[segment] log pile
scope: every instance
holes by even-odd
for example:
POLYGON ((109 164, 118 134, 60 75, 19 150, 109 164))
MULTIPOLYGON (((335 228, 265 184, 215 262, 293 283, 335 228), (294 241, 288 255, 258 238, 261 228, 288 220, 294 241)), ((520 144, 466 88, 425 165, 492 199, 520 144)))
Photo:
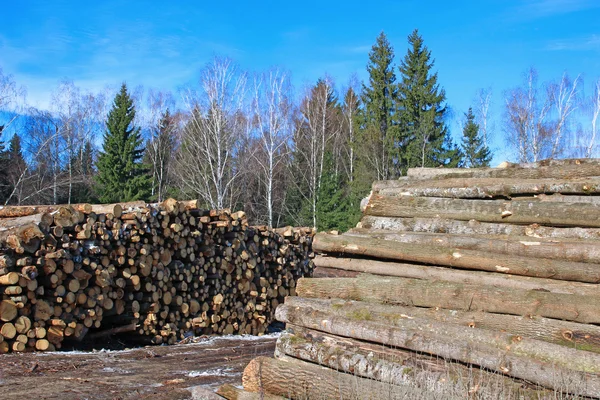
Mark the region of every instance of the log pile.
POLYGON ((133 203, 106 205, 36 206, 28 207, 7 206, 0 209, 0 352, 60 349, 67 341, 71 344, 87 339, 99 341, 110 335, 127 332, 128 338, 143 343, 170 344, 194 334, 263 334, 272 321, 275 309, 289 295, 294 295, 297 280, 312 273, 311 230, 286 228, 276 231, 263 226, 249 227, 244 213, 225 210, 201 210, 196 201, 177 201, 170 199, 160 204, 133 203))
POLYGON ((244 373, 244 390, 294 398, 568 398, 572 395, 600 399, 600 160, 573 160, 548 160, 532 164, 506 164, 500 168, 462 169, 409 169, 408 176, 394 181, 375 182, 358 227, 343 234, 318 233, 312 245, 316 253, 314 277, 300 279, 296 289, 298 297, 289 297, 277 309, 275 317, 289 327, 278 341, 275 359, 259 358, 250 363, 244 373))

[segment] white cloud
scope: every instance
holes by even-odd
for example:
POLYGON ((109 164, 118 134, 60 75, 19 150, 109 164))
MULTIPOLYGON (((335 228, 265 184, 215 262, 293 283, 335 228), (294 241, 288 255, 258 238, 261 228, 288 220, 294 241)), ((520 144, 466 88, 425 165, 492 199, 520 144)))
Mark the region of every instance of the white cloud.
POLYGON ((592 34, 592 35, 585 37, 562 39, 555 40, 548 43, 545 49, 551 51, 593 51, 600 50, 600 35, 592 34))
POLYGON ((517 12, 519 16, 530 18, 541 18, 564 14, 596 8, 600 8, 600 3, 596 0, 528 0, 518 7, 517 12))

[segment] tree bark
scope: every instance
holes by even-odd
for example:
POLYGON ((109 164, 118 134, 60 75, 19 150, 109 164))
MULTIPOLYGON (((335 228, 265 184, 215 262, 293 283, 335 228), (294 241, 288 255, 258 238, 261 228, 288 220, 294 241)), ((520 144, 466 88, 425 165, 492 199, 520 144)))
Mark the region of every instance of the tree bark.
POLYGON ((579 395, 594 397, 600 393, 600 354, 571 349, 567 347, 497 332, 490 332, 479 328, 467 329, 463 327, 420 318, 410 319, 406 318, 398 319, 395 326, 373 322, 363 318, 347 319, 309 308, 291 307, 284 304, 276 309, 276 318, 280 321, 340 336, 348 337, 425 353, 477 366, 525 380, 547 388, 579 395))
POLYGON ((574 294, 586 296, 600 296, 600 291, 597 284, 591 284, 550 279, 515 276, 505 274, 475 271, 467 271, 436 266, 430 266, 365 259, 342 258, 317 255, 313 261, 316 267, 313 278, 324 277, 347 277, 354 278, 360 273, 418 279, 429 281, 435 280, 476 285, 479 284, 509 289, 534 290, 566 294, 574 294), (326 269, 323 273, 322 268, 326 269))
POLYGON ((429 396, 423 391, 388 384, 343 373, 324 367, 287 357, 275 359, 264 357, 258 357, 250 362, 244 371, 243 378, 244 389, 251 392, 261 393, 265 392, 293 399, 369 399, 376 400, 384 398, 389 400, 410 398, 433 399, 433 396, 429 396))
POLYGON ((403 232, 408 231, 419 232, 442 233, 466 235, 478 234, 489 235, 504 235, 549 238, 600 239, 600 228, 584 228, 574 227, 570 228, 541 226, 537 224, 527 225, 515 225, 500 223, 487 223, 474 220, 463 221, 441 218, 403 218, 370 216, 364 215, 361 220, 360 227, 368 229, 378 229, 399 231, 403 232))
POLYGON ((424 246, 436 246, 446 248, 456 248, 528 257, 592 263, 600 263, 600 247, 598 241, 569 239, 549 239, 513 236, 500 237, 496 235, 455 235, 449 234, 400 232, 362 229, 358 228, 348 232, 344 235, 375 239, 382 239, 394 242, 412 244, 418 244, 424 246))
POLYGON ((373 183, 373 191, 385 196, 447 197, 452 198, 476 198, 487 199, 497 197, 511 198, 516 195, 567 194, 564 198, 581 201, 583 196, 572 196, 575 195, 585 195, 589 198, 595 198, 589 194, 600 194, 600 179, 596 177, 574 180, 534 179, 517 179, 489 178, 479 179, 475 178, 434 180, 407 180, 381 181, 373 183))
POLYGON ((423 318, 461 326, 465 328, 477 328, 495 332, 501 332, 560 345, 579 350, 600 353, 600 327, 592 324, 583 324, 534 316, 516 316, 473 311, 464 311, 381 304, 335 299, 330 300, 315 298, 289 297, 284 304, 291 307, 309 308, 349 319, 354 319, 358 318, 389 325, 396 326, 396 321, 406 318, 423 318))
POLYGON ((517 382, 507 377, 457 363, 450 363, 444 360, 430 356, 413 352, 326 334, 318 331, 290 325, 277 341, 276 356, 285 355, 354 375, 396 385, 423 389, 441 398, 468 398, 476 393, 481 398, 499 398, 497 388, 500 387, 504 396, 534 398, 538 398, 549 391, 525 388, 522 382, 517 382))
POLYGON ((280 396, 267 393, 263 393, 249 392, 242 389, 236 387, 230 384, 225 384, 220 386, 216 392, 220 396, 228 400, 283 400, 287 398, 280 396))
POLYGON ((93 212, 97 214, 106 214, 110 213, 118 218, 123 210, 132 209, 146 206, 146 203, 142 201, 136 201, 132 202, 109 204, 92 205, 87 203, 77 204, 51 205, 14 206, 0 206, 0 218, 13 218, 29 216, 46 213, 51 214, 57 211, 61 208, 68 208, 70 207, 77 211, 87 214, 93 212))
POLYGON ((595 159, 565 159, 561 160, 543 160, 535 163, 519 164, 506 163, 504 168, 412 168, 408 170, 407 177, 413 179, 441 179, 464 178, 496 178, 529 179, 572 179, 584 177, 596 177, 600 176, 600 163, 595 159))
POLYGON ((517 224, 538 224, 554 226, 594 227, 600 227, 600 206, 596 204, 553 202, 526 201, 490 200, 474 200, 439 198, 403 196, 394 197, 372 194, 365 211, 365 215, 393 217, 446 218, 467 221, 474 219, 481 222, 510 223, 517 224))
POLYGON ((394 260, 415 262, 434 265, 447 266, 465 269, 485 271, 542 278, 593 283, 600 283, 600 265, 587 263, 547 259, 539 259, 505 254, 500 256, 486 251, 468 250, 457 248, 447 248, 436 246, 423 246, 419 244, 391 242, 386 240, 366 238, 347 235, 332 235, 320 233, 314 237, 313 251, 331 254, 348 254, 394 260))
POLYGON ((298 296, 317 298, 334 298, 421 307, 438 307, 451 310, 474 311, 526 316, 538 316, 584 323, 600 323, 600 310, 597 306, 600 296, 589 296, 554 293, 537 290, 526 290, 489 286, 477 284, 467 284, 439 281, 425 281, 418 279, 376 276, 365 274, 355 278, 302 278, 298 280, 296 291, 298 296))

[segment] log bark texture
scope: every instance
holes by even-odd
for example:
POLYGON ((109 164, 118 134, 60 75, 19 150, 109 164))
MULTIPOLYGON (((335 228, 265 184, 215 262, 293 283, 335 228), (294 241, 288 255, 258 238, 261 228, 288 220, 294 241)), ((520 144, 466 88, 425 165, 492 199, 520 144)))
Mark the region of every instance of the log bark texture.
POLYGON ((416 398, 423 399, 434 399, 433 395, 428 397, 424 391, 391 385, 335 371, 331 369, 287 357, 277 359, 262 357, 258 357, 250 362, 244 371, 243 378, 243 385, 245 390, 258 393, 265 392, 282 396, 292 399, 363 399, 367 400, 416 398))
POLYGON ((503 235, 547 238, 600 239, 600 229, 596 228, 562 227, 549 227, 536 224, 526 225, 515 225, 500 223, 487 223, 474 220, 463 221, 440 218, 413 218, 391 217, 363 216, 359 224, 360 228, 373 229, 392 230, 400 232, 419 232, 440 233, 472 235, 476 234, 489 235, 503 235))
POLYGON ((436 307, 453 310, 474 311, 526 316, 537 316, 584 323, 600 323, 600 310, 597 306, 600 301, 600 296, 588 296, 554 293, 536 290, 509 289, 491 286, 467 284, 439 281, 425 281, 418 279, 376 276, 365 274, 355 278, 303 278, 298 281, 296 291, 299 296, 328 299, 333 298, 380 303, 432 308, 436 307))
POLYGON ((464 178, 501 178, 524 179, 573 179, 585 177, 600 177, 600 164, 597 159, 565 159, 563 160, 544 160, 534 163, 519 164, 505 163, 502 168, 412 168, 408 170, 407 177, 411 179, 441 179, 464 178))
POLYGON ((383 239, 401 243, 418 244, 424 246, 435 246, 447 248, 455 248, 490 252, 494 253, 515 255, 527 257, 594 263, 600 264, 600 247, 597 240, 556 239, 534 238, 523 236, 473 235, 463 234, 459 235, 415 232, 398 232, 359 228, 349 231, 344 235, 378 239, 383 239))
POLYGON ((444 360, 423 354, 360 341, 350 338, 344 338, 301 327, 290 325, 287 332, 283 333, 276 343, 276 358, 285 355, 354 375, 400 386, 419 388, 440 398, 466 398, 475 394, 483 398, 496 398, 501 392, 506 396, 518 398, 522 396, 530 398, 548 395, 548 391, 525 388, 522 382, 516 382, 502 375, 480 370, 475 367, 454 363, 449 363, 444 360))
POLYGON ((464 363, 475 365, 531 382, 547 388, 592 397, 597 396, 600 391, 600 354, 570 349, 566 347, 497 332, 491 332, 476 328, 466 330, 462 327, 419 318, 398 320, 395 326, 373 322, 363 318, 349 319, 314 310, 310 308, 292 307, 281 305, 276 312, 277 320, 340 336, 353 338, 435 355, 464 363))
POLYGON ((532 290, 545 291, 554 293, 571 294, 590 296, 600 296, 600 286, 596 284, 517 276, 495 273, 475 271, 468 271, 436 266, 429 266, 388 261, 335 257, 317 255, 313 261, 316 267, 313 278, 330 277, 347 277, 354 278, 361 273, 377 275, 418 279, 429 281, 437 280, 442 281, 475 285, 479 284, 509 289, 532 290), (321 268, 327 269, 324 273, 321 268))
POLYGON ((381 239, 366 238, 347 235, 333 235, 320 233, 315 236, 313 247, 315 251, 330 254, 365 256, 392 260, 414 262, 473 270, 485 271, 549 279, 596 283, 600 282, 600 264, 587 263, 548 259, 541 259, 505 254, 501 256, 487 251, 467 250, 453 247, 423 246, 419 244, 394 242, 381 239))
POLYGON ((334 299, 329 300, 316 298, 289 297, 285 304, 290 307, 309 308, 349 319, 362 319, 395 326, 398 320, 414 318, 423 318, 461 326, 465 328, 476 328, 488 330, 494 332, 503 332, 521 337, 525 337, 565 346, 569 348, 600 353, 600 327, 592 324, 583 324, 534 316, 518 316, 497 314, 475 311, 448 310, 437 308, 427 308, 382 304, 376 304, 357 301, 334 299))
POLYGON ((393 217, 446 218, 467 221, 474 219, 481 222, 524 224, 535 224, 557 226, 590 227, 600 228, 600 204, 528 201, 488 200, 484 201, 478 200, 404 196, 393 197, 373 194, 370 198, 365 210, 365 215, 393 217))

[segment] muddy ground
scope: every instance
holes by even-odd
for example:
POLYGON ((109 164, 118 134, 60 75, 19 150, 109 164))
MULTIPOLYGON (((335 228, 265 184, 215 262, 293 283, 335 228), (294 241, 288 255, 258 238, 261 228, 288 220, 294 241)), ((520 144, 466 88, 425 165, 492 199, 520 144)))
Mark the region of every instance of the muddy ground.
POLYGON ((260 355, 273 356, 276 337, 270 335, 261 337, 234 337, 198 338, 189 343, 170 346, 152 346, 128 350, 109 351, 33 353, 0 355, 0 399, 192 399, 192 393, 188 388, 198 386, 213 389, 224 383, 241 384, 241 373, 250 360, 260 355))

